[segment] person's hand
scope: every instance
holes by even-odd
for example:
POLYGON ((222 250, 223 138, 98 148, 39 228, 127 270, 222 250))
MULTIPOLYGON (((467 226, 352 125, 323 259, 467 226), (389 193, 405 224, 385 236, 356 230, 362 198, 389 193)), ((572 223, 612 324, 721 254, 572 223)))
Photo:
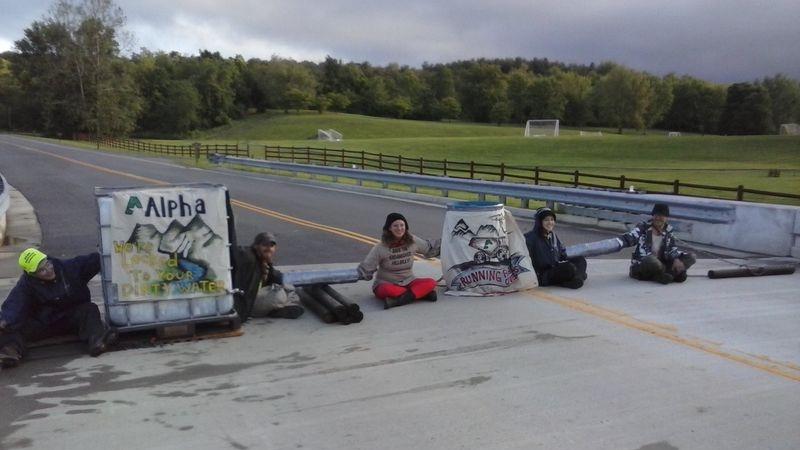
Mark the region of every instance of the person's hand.
POLYGON ((7 322, 4 320, 0 319, 0 333, 6 332, 7 330, 7 322))
POLYGON ((675 259, 673 262, 672 267, 672 271, 677 274, 678 273, 684 272, 686 269, 684 263, 679 259, 675 259))

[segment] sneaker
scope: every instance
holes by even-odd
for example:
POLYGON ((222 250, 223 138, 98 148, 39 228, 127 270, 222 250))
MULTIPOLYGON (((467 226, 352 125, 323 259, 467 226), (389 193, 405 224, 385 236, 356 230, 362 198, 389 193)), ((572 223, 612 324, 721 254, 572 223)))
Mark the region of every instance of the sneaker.
POLYGON ((433 290, 421 299, 431 302, 435 302, 439 299, 438 298, 436 290, 433 290))
POLYGON ((686 281, 687 277, 687 272, 686 273, 685 271, 673 276, 674 282, 682 283, 682 282, 686 281))
POLYGON ((275 318, 296 319, 300 317, 304 312, 303 306, 298 305, 290 305, 274 309, 267 314, 268 317, 275 318))
POLYGON ((674 278, 672 274, 664 272, 659 274, 654 277, 654 281, 665 285, 670 283, 673 282, 674 278))
POLYGON ((107 329, 98 337, 96 337, 90 346, 89 351, 90 356, 96 357, 107 351, 109 347, 115 343, 118 337, 117 332, 111 329, 107 329))
POLYGON ((17 350, 17 349, 9 345, 8 345, 0 349, 0 368, 10 368, 18 366, 20 362, 21 356, 17 350))

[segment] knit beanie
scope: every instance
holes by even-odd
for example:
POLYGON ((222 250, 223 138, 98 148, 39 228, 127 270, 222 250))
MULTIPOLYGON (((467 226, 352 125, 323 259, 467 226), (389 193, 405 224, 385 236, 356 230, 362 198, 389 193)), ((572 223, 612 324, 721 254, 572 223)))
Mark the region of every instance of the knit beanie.
POLYGON ((387 215, 385 223, 382 230, 388 231, 390 228, 392 223, 398 220, 402 220, 404 222, 406 230, 408 231, 409 227, 408 223, 403 215, 399 213, 394 212, 387 215))

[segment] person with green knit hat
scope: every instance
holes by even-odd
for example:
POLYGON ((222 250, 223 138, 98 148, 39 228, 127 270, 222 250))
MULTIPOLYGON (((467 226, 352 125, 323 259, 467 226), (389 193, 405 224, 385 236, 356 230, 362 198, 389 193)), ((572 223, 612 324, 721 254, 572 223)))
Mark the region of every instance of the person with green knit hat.
POLYGON ((25 354, 27 343, 63 334, 76 334, 86 343, 88 353, 92 356, 100 356, 116 339, 116 332, 108 328, 102 321, 98 307, 92 302, 88 283, 100 271, 100 256, 97 252, 65 260, 52 258, 36 248, 27 248, 19 255, 18 262, 23 274, 0 308, 0 367, 5 368, 16 366, 25 354))

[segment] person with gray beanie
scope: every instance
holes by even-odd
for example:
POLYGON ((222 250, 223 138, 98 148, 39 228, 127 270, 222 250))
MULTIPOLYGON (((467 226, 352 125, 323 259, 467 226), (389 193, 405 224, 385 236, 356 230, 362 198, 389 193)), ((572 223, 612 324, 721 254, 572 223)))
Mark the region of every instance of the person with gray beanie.
POLYGON ((233 251, 233 287, 238 291, 234 296, 234 307, 243 323, 251 317, 264 317, 296 319, 305 312, 294 292, 284 286, 282 273, 273 266, 277 249, 277 243, 275 235, 269 232, 263 232, 256 235, 251 246, 236 247, 233 251))

